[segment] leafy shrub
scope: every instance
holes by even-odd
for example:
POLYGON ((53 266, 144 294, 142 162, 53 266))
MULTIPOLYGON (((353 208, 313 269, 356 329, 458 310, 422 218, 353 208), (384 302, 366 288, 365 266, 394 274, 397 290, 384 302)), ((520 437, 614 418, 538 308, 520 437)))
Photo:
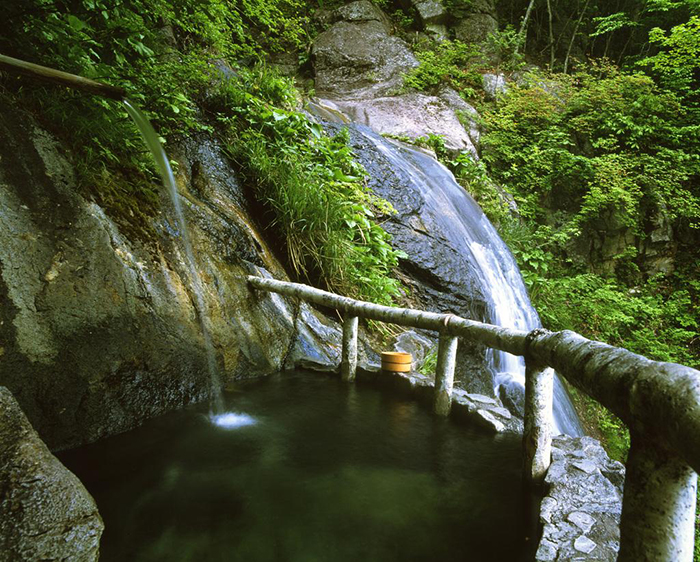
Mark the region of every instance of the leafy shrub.
POLYGON ((419 66, 407 74, 404 79, 404 87, 422 91, 433 92, 444 86, 449 86, 453 88, 465 99, 473 97, 482 83, 481 75, 478 71, 481 58, 481 53, 475 45, 469 45, 456 40, 451 42, 447 40, 440 42, 423 42, 416 46, 416 56, 420 62, 419 66))
MULTIPOLYGON (((5 31, 0 37, 0 52, 26 60, 124 87, 129 97, 144 109, 164 139, 204 127, 197 118, 197 103, 212 82, 212 58, 264 57, 265 52, 302 47, 308 42, 306 5, 298 0, 227 2, 220 0, 184 0, 147 2, 143 0, 11 0, 4 5, 5 31)), ((138 234, 147 234, 149 218, 158 211, 158 181, 150 155, 145 153, 139 135, 120 104, 51 86, 32 85, 22 89, 19 98, 24 106, 36 113, 45 126, 64 139, 75 156, 79 184, 85 195, 94 198, 126 229, 138 234)), ((8 96, 15 93, 28 81, 9 76, 2 80, 8 96)))
POLYGON ((304 275, 313 282, 319 277, 331 289, 347 295, 389 305, 399 293, 401 285, 390 275, 400 256, 389 244, 390 237, 378 224, 378 216, 392 212, 390 205, 372 194, 364 184, 364 170, 355 161, 348 145, 347 130, 331 138, 304 115, 289 108, 290 95, 280 95, 276 77, 268 69, 251 71, 240 70, 238 80, 222 82, 208 101, 209 109, 227 129, 226 140, 232 159, 237 162, 244 179, 253 186, 259 198, 265 202, 272 215, 272 221, 285 241, 290 263, 299 275, 304 275))

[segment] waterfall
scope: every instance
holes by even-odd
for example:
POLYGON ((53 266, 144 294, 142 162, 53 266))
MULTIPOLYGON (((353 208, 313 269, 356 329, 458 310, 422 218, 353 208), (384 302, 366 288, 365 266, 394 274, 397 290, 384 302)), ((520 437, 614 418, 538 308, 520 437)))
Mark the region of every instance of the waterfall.
MULTIPOLYGON (((382 180, 370 182, 378 195, 392 202, 404 219, 419 213, 421 223, 429 232, 429 237, 450 249, 468 271, 456 271, 454 278, 469 276, 486 303, 486 309, 477 320, 510 328, 528 331, 541 327, 540 319, 530 302, 521 274, 511 253, 477 203, 456 181, 451 172, 431 155, 384 138, 365 126, 351 124, 346 126, 350 128, 352 143, 360 159, 371 175, 375 172, 382 176, 382 180)), ((524 358, 493 350, 487 356, 496 393, 515 390, 522 396, 525 378, 524 358)), ((553 412, 555 430, 575 436, 583 435, 583 430, 564 386, 557 377, 555 381, 555 392, 553 412)), ((400 246, 410 237, 416 238, 416 232, 404 227, 386 224, 387 229, 394 234, 394 240, 400 246)), ((422 258, 426 262, 425 269, 440 260, 433 258, 422 258)), ((337 130, 341 126, 336 124, 325 124, 330 130, 337 130)))
POLYGON ((194 292, 196 312, 199 320, 207 358, 211 389, 211 415, 222 413, 224 408, 214 349, 210 334, 206 322, 208 315, 204 299, 202 283, 197 268, 184 214, 182 208, 173 173, 166 154, 155 131, 148 120, 141 111, 125 99, 124 102, 127 111, 138 128, 153 156, 162 178, 163 183, 168 192, 173 204, 176 219, 184 248, 190 283, 194 292))

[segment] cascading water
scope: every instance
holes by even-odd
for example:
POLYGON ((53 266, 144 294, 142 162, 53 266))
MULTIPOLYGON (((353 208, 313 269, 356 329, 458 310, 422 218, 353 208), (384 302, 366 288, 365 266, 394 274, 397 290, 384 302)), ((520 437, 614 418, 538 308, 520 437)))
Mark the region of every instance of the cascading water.
MULTIPOLYGON (((540 319, 531 304, 519 270, 512 255, 476 202, 456 181, 451 172, 430 155, 383 138, 367 127, 356 125, 345 125, 350 127, 354 149, 360 147, 359 158, 367 168, 372 168, 380 160, 384 161, 383 168, 402 178, 395 187, 386 187, 392 181, 376 182, 373 186, 378 194, 396 205, 405 206, 404 200, 411 200, 411 205, 420 207, 421 224, 428 229, 430 237, 437 238, 459 258, 470 271, 459 271, 456 275, 473 277, 478 290, 483 294, 486 309, 478 320, 506 327, 529 331, 541 326, 540 319)), ((525 378, 525 359, 504 352, 490 351, 489 360, 496 393, 515 384, 521 393, 525 378)), ((555 377, 554 423, 559 432, 577 436, 584 434, 581 425, 564 387, 559 379, 555 377)), ((415 231, 395 234, 395 241, 416 235, 415 231)))
POLYGON ((163 183, 171 198, 185 253, 190 281, 194 293, 196 310, 200 323, 207 359, 211 383, 211 419, 219 419, 224 407, 220 386, 213 344, 206 324, 207 312, 203 294, 201 279, 197 270, 193 250, 173 173, 166 154, 155 131, 146 117, 133 105, 127 100, 123 100, 126 109, 138 128, 153 156, 162 178, 163 183))

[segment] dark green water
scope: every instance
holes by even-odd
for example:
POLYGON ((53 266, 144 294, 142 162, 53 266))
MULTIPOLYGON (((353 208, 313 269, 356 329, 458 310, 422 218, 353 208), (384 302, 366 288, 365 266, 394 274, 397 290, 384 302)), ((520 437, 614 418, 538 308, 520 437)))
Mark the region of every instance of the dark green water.
POLYGON ((519 471, 521 459, 519 438, 488 437, 434 417, 418 403, 371 388, 352 386, 316 374, 288 373, 242 387, 241 391, 226 396, 228 410, 250 415, 257 423, 227 430, 211 424, 202 410, 192 409, 155 419, 138 429, 59 456, 83 481, 96 500, 105 521, 101 561, 151 561, 344 562, 522 560, 525 552, 523 513, 519 471))

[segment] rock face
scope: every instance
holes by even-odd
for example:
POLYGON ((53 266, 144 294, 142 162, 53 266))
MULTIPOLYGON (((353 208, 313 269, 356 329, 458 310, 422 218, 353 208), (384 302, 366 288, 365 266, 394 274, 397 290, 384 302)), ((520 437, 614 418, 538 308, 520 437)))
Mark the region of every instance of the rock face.
POLYGON ((553 439, 552 462, 545 480, 550 490, 541 505, 540 520, 544 527, 543 534, 536 555, 537 561, 572 560, 588 560, 615 561, 619 547, 619 527, 622 505, 622 492, 625 470, 621 463, 609 459, 599 442, 589 437, 573 438, 566 436, 558 436, 553 439))
POLYGON ((382 134, 416 139, 430 135, 438 135, 442 137, 447 150, 454 153, 467 151, 476 158, 479 133, 475 122, 476 110, 459 97, 453 90, 445 89, 437 97, 414 92, 391 97, 382 97, 369 100, 336 100, 335 105, 351 118, 353 122, 365 125, 382 134), (469 132, 464 128, 463 121, 469 124, 469 132))
POLYGON ((463 17, 455 26, 455 38, 465 43, 482 43, 487 39, 489 35, 498 31, 498 22, 494 16, 488 13, 476 13, 463 17))
POLYGON ((376 97, 400 90, 404 73, 417 66, 418 62, 406 43, 398 37, 390 35, 390 28, 386 16, 368 1, 360 0, 339 8, 334 17, 342 19, 329 29, 319 35, 314 43, 312 52, 316 77, 316 91, 321 95, 331 97, 338 96, 348 99, 376 97))
MULTIPOLYGON (((382 225, 393 237, 392 244, 406 253, 407 257, 401 261, 401 270, 415 307, 436 312, 449 312, 463 317, 479 319, 489 318, 490 302, 485 294, 477 260, 470 249, 462 221, 480 221, 484 214, 475 206, 459 210, 460 216, 449 222, 444 218, 457 213, 443 188, 459 190, 460 197, 468 197, 461 187, 457 186, 447 170, 429 156, 386 141, 365 127, 353 125, 349 127, 351 145, 358 159, 368 172, 368 184, 375 193, 392 203, 397 213, 386 218, 382 225)), ((461 340, 458 352, 457 378, 468 392, 494 396, 494 381, 486 351, 483 347, 461 340)), ((330 132, 339 129, 340 125, 326 124, 330 132)), ((480 240, 480 244, 488 246, 489 240, 480 240)))
MULTIPOLYGON (((336 22, 315 40, 313 50, 317 94, 330 101, 321 100, 321 105, 333 105, 353 121, 370 127, 379 133, 415 139, 433 134, 443 136, 447 150, 456 153, 466 150, 476 158, 479 133, 476 123, 477 111, 458 96, 452 89, 445 88, 437 95, 402 92, 403 76, 419 64, 406 43, 390 33, 391 29, 386 16, 372 4, 364 0, 360 0, 339 8, 329 19, 336 22)), ((426 26, 442 26, 445 16, 441 3, 432 0, 418 3, 426 26)))
MULTIPOLYGON (((14 394, 34 427, 52 449, 67 448, 134 427, 144 419, 206 398, 211 388, 206 352, 181 239, 167 199, 163 201, 163 214, 155 220, 156 240, 148 246, 125 237, 99 206, 81 197, 75 184, 73 168, 62 147, 28 116, 3 103, 0 114, 0 198, 0 379, 14 394)), ((204 289, 204 299, 221 382, 237 377, 259 376, 280 370, 293 346, 309 346, 297 338, 298 304, 249 291, 244 276, 259 272, 285 279, 285 272, 249 217, 255 215, 217 145, 208 138, 193 139, 168 156, 180 161, 178 181, 204 289)))
POLYGON ((73 562, 97 561, 99 552, 99 542, 104 526, 93 499, 77 478, 58 461, 39 438, 10 392, 5 387, 0 387, 0 562, 33 562, 39 560, 69 560, 73 562))

